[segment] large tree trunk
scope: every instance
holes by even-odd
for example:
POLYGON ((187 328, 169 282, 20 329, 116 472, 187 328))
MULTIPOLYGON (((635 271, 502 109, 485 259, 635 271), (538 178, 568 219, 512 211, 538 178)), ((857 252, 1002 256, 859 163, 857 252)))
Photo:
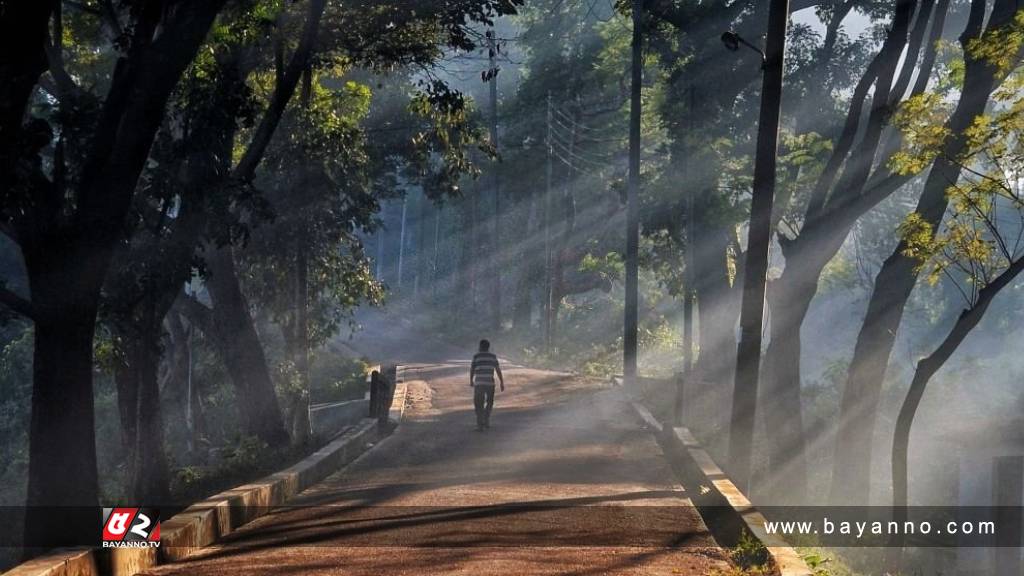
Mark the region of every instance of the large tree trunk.
MULTIPOLYGON (((34 174, 30 183, 37 198, 48 198, 45 210, 34 210, 27 214, 3 214, 12 221, 23 250, 32 297, 33 317, 36 323, 27 505, 29 509, 25 526, 26 543, 48 546, 91 543, 100 524, 92 388, 92 344, 101 287, 111 259, 112 247, 122 239, 124 220, 131 206, 134 189, 164 115, 165 102, 198 49, 224 1, 212 0, 203 2, 182 2, 172 11, 144 11, 136 24, 138 38, 159 25, 161 32, 148 46, 133 47, 118 60, 74 190, 63 189, 64 182, 47 183, 41 174, 34 174), (36 507, 84 506, 82 514, 67 508, 59 514, 36 507), (66 198, 75 198, 74 206, 61 206, 66 198), (73 218, 64 219, 65 210, 74 212, 73 218)), ((8 102, 2 103, 3 141, 19 131, 8 134, 8 102)), ((23 120, 20 111, 15 122, 23 120)))
POLYGON ((145 304, 140 328, 143 332, 141 337, 138 358, 139 388, 137 398, 136 444, 133 456, 132 493, 136 502, 157 503, 167 502, 169 494, 169 477, 164 445, 164 434, 158 377, 160 350, 159 339, 161 332, 161 324, 166 308, 161 306, 159 317, 152 295, 145 304))
MULTIPOLYGON (((918 277, 918 261, 905 254, 906 244, 901 241, 884 263, 877 276, 864 320, 859 333, 843 391, 838 425, 830 499, 832 504, 867 505, 869 498, 872 444, 878 406, 887 366, 901 322, 904 309, 918 277)), ((964 130, 984 111, 990 94, 998 83, 993 68, 985 62, 969 57, 969 50, 967 54, 964 88, 957 106, 947 125, 952 135, 943 152, 934 162, 915 211, 934 229, 940 224, 948 205, 946 191, 950 183, 958 180, 962 167, 951 160, 959 155, 965 144, 964 130)), ((980 35, 984 1, 975 0, 971 21, 960 38, 963 46, 980 35)), ((1002 26, 1014 12, 1013 2, 1000 0, 994 10, 990 26, 1002 26)))
POLYGON ((287 444, 288 438, 260 339, 250 315, 248 304, 240 288, 230 247, 217 249, 211 248, 207 253, 207 261, 210 271, 207 287, 213 305, 209 327, 219 355, 224 363, 236 390, 236 398, 247 433, 257 436, 273 447, 287 444))
POLYGON ((770 319, 770 339, 762 368, 765 377, 761 395, 765 424, 768 428, 768 449, 769 473, 762 488, 774 497, 802 499, 807 495, 807 470, 802 413, 801 328, 818 288, 818 282, 825 267, 842 246, 849 228, 816 224, 806 226, 797 241, 780 241, 786 265, 778 279, 772 282, 767 294, 770 319))
POLYGON ((735 367, 736 341, 736 327, 739 314, 739 289, 732 284, 736 279, 730 277, 728 258, 729 237, 725 226, 703 222, 699 211, 695 219, 698 223, 693 242, 694 296, 697 302, 697 338, 699 351, 694 368, 693 388, 688 395, 694 405, 689 411, 700 418, 690 424, 706 434, 722 433, 728 427, 731 396, 731 384, 735 367))
POLYGON ((122 352, 124 356, 114 372, 122 445, 126 458, 130 460, 136 445, 137 425, 136 411, 138 404, 139 381, 137 369, 136 355, 134 351, 135 343, 124 345, 122 352))
MULTIPOLYGON (((836 255, 859 216, 893 192, 903 180, 892 176, 883 179, 889 186, 868 189, 891 107, 898 103, 904 95, 891 93, 901 54, 906 50, 915 1, 899 0, 894 5, 892 26, 879 52, 869 65, 855 90, 843 130, 825 168, 815 185, 807 205, 804 225, 796 239, 779 239, 787 265, 770 292, 771 340, 765 358, 764 414, 768 431, 770 471, 766 486, 780 501, 805 498, 807 486, 805 444, 802 431, 800 331, 825 266, 836 255), (873 85, 869 117, 861 130, 861 107, 867 100, 868 88, 873 85)), ((917 25, 926 27, 929 16, 923 14, 917 25)))
POLYGON ((765 375, 760 395, 764 418, 767 426, 769 473, 759 488, 774 497, 791 495, 797 498, 806 498, 807 469, 803 431, 800 360, 801 356, 801 342, 800 329, 817 289, 817 275, 800 275, 795 268, 787 268, 780 278, 773 282, 768 292, 768 306, 770 313, 770 339, 762 369, 765 375))
POLYGON ((177 290, 164 288, 162 295, 151 284, 148 293, 124 323, 114 325, 121 327, 118 334, 124 361, 115 372, 115 379, 123 445, 129 467, 130 494, 138 502, 166 503, 169 495, 169 475, 165 450, 159 370, 161 355, 162 320, 177 294, 177 290))
POLYGON ((93 404, 92 361, 94 330, 98 306, 98 296, 108 251, 100 250, 97 258, 89 260, 80 252, 47 250, 25 253, 35 321, 27 505, 25 545, 46 547, 76 545, 91 541, 100 522, 98 514, 98 487, 93 404), (56 513, 41 507, 57 507, 62 512, 56 513))

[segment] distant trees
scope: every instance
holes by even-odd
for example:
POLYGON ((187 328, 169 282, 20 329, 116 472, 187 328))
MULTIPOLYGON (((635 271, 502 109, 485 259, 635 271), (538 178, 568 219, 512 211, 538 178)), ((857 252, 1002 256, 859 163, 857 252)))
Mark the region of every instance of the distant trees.
MULTIPOLYGON (((503 239, 510 242, 494 254, 501 266, 509 269, 502 278, 504 302, 512 302, 514 337, 529 339, 533 336, 549 341, 535 346, 553 356, 564 342, 569 298, 595 290, 611 291, 610 279, 585 268, 583 261, 589 255, 602 258, 611 252, 620 253, 624 218, 625 140, 627 127, 622 107, 628 103, 629 33, 622 16, 610 5, 596 5, 591 12, 559 1, 528 3, 517 20, 522 27, 517 43, 522 54, 503 47, 497 58, 499 83, 521 58, 523 68, 529 71, 499 109, 501 163, 480 164, 486 176, 488 170, 501 172, 503 239)), ((474 267, 473 243, 485 233, 473 229, 470 219, 461 229, 467 250, 466 264, 460 264, 463 285, 473 284, 472 279, 488 270, 474 267)), ((486 224, 493 203, 480 197, 474 211, 472 198, 466 198, 460 209, 486 224)), ((464 186, 469 195, 486 188, 487 179, 464 186)))

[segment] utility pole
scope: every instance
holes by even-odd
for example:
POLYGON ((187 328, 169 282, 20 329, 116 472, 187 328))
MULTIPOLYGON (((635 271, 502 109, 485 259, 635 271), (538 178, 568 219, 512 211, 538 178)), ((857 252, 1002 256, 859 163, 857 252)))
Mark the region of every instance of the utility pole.
POLYGON ((425 291, 430 260, 427 255, 427 234, 428 218, 432 202, 425 192, 421 187, 419 198, 419 215, 415 226, 416 242, 414 297, 418 301, 421 297, 421 285, 425 291))
POLYGON ((553 306, 552 299, 553 295, 551 239, 550 227, 551 223, 551 200, 553 161, 552 122, 552 102, 550 90, 547 94, 547 113, 546 117, 547 127, 546 142, 547 146, 546 163, 545 197, 544 202, 544 235, 545 257, 544 338, 546 352, 550 350, 552 343, 552 316, 553 306))
MULTIPOLYGON (((744 273, 741 312, 741 333, 738 348, 731 419, 730 448, 731 475, 738 482, 740 490, 749 490, 752 446, 758 392, 767 268, 771 238, 771 217, 776 176, 776 160, 784 65, 784 53, 790 0, 771 0, 769 11, 766 51, 763 55, 763 80, 747 249, 744 273)), ((739 49, 736 42, 751 46, 734 33, 726 33, 722 39, 731 50, 739 49)))
MULTIPOLYGON (((375 277, 379 280, 382 278, 384 250, 385 244, 385 229, 383 223, 376 233, 377 253, 375 265, 375 277)), ((382 204, 381 212, 383 220, 383 215, 386 211, 386 204, 382 204)))
POLYGON ((435 206, 434 213, 434 227, 433 248, 431 262, 430 280, 431 282, 431 293, 435 298, 437 294, 438 274, 438 263, 439 241, 440 222, 442 214, 443 206, 440 204, 435 206))
POLYGON ((626 216, 627 222, 626 239, 624 332, 623 369, 624 379, 627 384, 635 384, 637 374, 638 312, 638 263, 639 241, 638 202, 640 167, 642 52, 642 20, 643 0, 633 0, 632 13, 633 30, 632 36, 631 96, 629 138, 629 167, 626 216))
POLYGON ((397 287, 400 291, 402 287, 403 273, 403 264, 405 244, 407 208, 408 192, 407 189, 403 195, 400 227, 399 250, 397 268, 397 287))
MULTIPOLYGON (((500 177, 497 164, 493 164, 492 169, 492 185, 494 192, 494 209, 492 238, 491 243, 495 247, 490 258, 492 318, 493 329, 499 330, 501 326, 501 286, 500 273, 503 265, 502 260, 503 247, 500 241, 500 177)), ((496 154, 498 151, 497 76, 498 71, 496 61, 496 57, 498 49, 494 29, 487 31, 490 74, 489 98, 490 102, 490 138, 496 154)))
POLYGON ((571 123, 567 157, 561 161, 567 165, 566 181, 558 211, 560 220, 558 235, 559 243, 552 255, 552 273, 550 338, 553 346, 558 334, 558 317, 562 295, 562 284, 564 277, 564 267, 563 256, 569 245, 575 226, 575 177, 576 165, 574 161, 575 155, 575 145, 577 141, 580 109, 579 97, 577 97, 576 105, 571 118, 567 121, 571 123))

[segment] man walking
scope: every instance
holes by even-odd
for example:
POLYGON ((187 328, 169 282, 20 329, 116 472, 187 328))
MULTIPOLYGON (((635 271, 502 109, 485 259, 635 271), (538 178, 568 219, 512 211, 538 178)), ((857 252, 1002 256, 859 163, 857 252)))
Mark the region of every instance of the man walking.
POLYGON ((478 432, 489 428, 489 418, 494 403, 495 385, 495 373, 500 383, 500 389, 504 392, 504 381, 497 356, 490 351, 490 344, 488 340, 484 339, 479 342, 479 350, 472 359, 470 374, 470 386, 474 388, 474 404, 476 415, 478 432))

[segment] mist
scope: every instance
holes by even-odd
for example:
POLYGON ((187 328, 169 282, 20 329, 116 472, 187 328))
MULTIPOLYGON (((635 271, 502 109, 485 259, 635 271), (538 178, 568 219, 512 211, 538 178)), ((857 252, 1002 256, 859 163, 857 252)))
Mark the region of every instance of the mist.
MULTIPOLYGON (((146 15, 121 4, 59 2, 34 14, 0 15, 5 27, 31 21, 40 33, 24 51, 39 58, 1 57, 0 203, 0 504, 22 515, 2 533, 2 568, 49 548, 81 546, 103 506, 160 505, 169 517, 203 500, 301 461, 375 418, 380 424, 353 469, 387 505, 420 505, 429 490, 494 481, 528 497, 531 472, 558 498, 601 498, 670 481, 696 511, 713 478, 687 485, 670 434, 691 434, 741 495, 773 521, 808 513, 883 512, 897 519, 923 511, 1003 506, 1020 516, 1024 470, 1024 365, 1016 336, 1024 319, 1024 122, 1023 13, 1012 0, 891 0, 880 2, 616 2, 605 0, 332 3, 313 0, 264 7, 214 2, 146 15), (488 436, 490 411, 473 378, 491 351, 511 376, 506 406, 485 366, 498 435, 488 436), (419 464, 440 478, 428 490, 383 474, 435 433, 419 464), (50 505, 89 510, 68 531, 37 511, 50 505), (370 383, 389 385, 384 412, 366 415, 370 383), (559 453, 609 480, 581 479, 558 467, 559 453), (628 447, 643 480, 609 472, 628 447), (472 411, 482 445, 463 444, 456 433, 472 411), (474 471, 448 478, 428 460, 450 458, 474 471), (318 429, 313 414, 334 411, 331 429, 318 429), (652 413, 659 429, 636 421, 635 406, 652 413), (544 445, 550 430, 560 430, 560 449, 544 445)), ((1021 543, 1002 540, 1000 549, 894 537, 846 547, 796 537, 788 541, 811 567, 822 554, 839 574, 940 573, 950 568, 984 576, 1021 567, 1021 543)), ((724 567, 745 571, 743 542, 732 545, 690 510, 683 515, 724 567)), ((356 490, 339 476, 331 490, 356 490)))

